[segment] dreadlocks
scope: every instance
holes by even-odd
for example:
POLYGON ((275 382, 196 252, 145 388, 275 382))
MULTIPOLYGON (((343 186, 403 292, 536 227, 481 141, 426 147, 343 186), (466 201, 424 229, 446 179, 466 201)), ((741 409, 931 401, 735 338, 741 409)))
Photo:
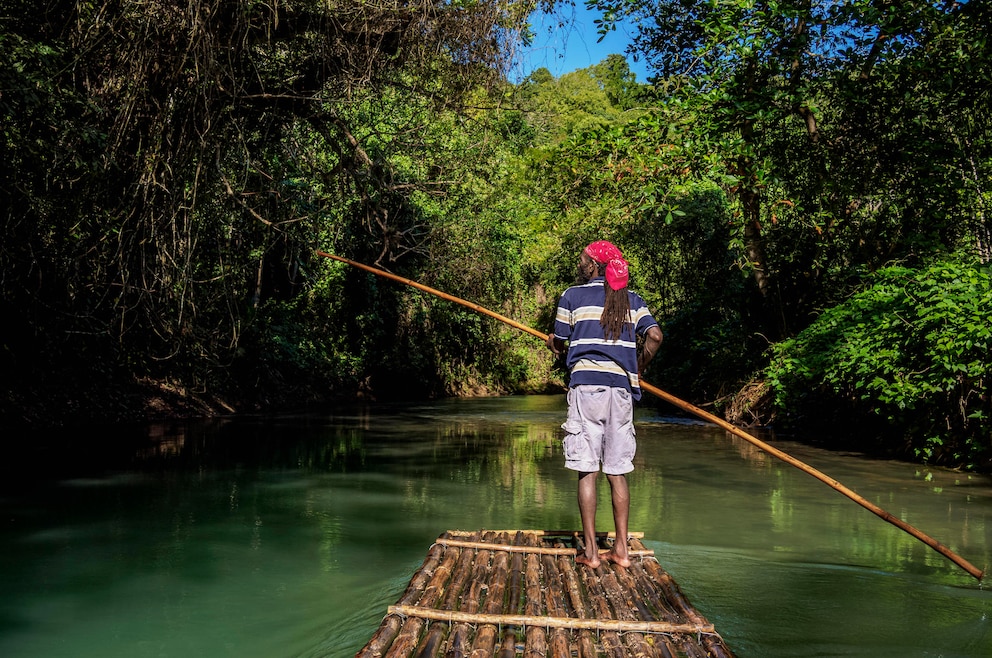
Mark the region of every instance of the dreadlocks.
MULTIPOLYGON (((632 325, 630 318, 630 303, 626 286, 616 291, 604 280, 605 299, 603 312, 600 319, 600 323, 604 330, 605 337, 609 340, 616 341, 620 339, 625 328, 632 325)), ((600 276, 604 275, 607 265, 606 263, 597 263, 597 267, 600 276)))

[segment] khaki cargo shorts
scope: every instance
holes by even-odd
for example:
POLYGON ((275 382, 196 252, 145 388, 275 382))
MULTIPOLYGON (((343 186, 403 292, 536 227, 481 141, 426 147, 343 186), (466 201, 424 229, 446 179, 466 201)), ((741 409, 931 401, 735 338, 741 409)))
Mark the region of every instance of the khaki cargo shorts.
POLYGON ((594 385, 579 385, 569 389, 567 394, 568 410, 566 422, 561 425, 566 433, 563 442, 566 468, 582 472, 603 472, 609 475, 620 475, 632 471, 636 442, 633 420, 633 402, 630 392, 625 389, 594 385))

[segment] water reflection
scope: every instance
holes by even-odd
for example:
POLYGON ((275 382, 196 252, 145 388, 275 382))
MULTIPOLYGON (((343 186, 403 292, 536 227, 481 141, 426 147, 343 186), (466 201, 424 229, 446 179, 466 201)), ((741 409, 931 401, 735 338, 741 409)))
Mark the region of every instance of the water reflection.
MULTIPOLYGON (((565 400, 555 396, 369 406, 310 415, 229 419, 102 429, 98 443, 25 440, 15 468, 7 461, 0 503, 3 550, 0 559, 0 655, 21 656, 351 656, 370 637, 387 606, 395 602, 436 536, 446 529, 578 527, 574 475, 562 468, 559 438, 565 400)), ((988 593, 944 557, 810 477, 714 427, 660 417, 649 409, 638 410, 638 453, 631 478, 631 523, 696 604, 741 656, 847 655, 851 656, 992 655, 988 593)), ((778 441, 777 445, 938 539, 979 566, 989 564, 992 488, 988 478, 831 453, 778 441)), ((612 523, 606 487, 601 487, 599 526, 612 523)))

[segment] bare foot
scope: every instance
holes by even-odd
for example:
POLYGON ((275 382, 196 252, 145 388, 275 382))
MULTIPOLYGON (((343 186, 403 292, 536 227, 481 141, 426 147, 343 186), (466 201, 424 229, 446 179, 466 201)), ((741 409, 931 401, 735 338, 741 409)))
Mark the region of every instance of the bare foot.
POLYGON ((597 569, 600 565, 600 561, 598 557, 594 558, 590 558, 583 553, 580 553, 575 557, 576 563, 585 565, 593 569, 597 569))
POLYGON ((619 556, 612 551, 602 554, 603 559, 624 568, 630 568, 631 562, 628 556, 619 556))

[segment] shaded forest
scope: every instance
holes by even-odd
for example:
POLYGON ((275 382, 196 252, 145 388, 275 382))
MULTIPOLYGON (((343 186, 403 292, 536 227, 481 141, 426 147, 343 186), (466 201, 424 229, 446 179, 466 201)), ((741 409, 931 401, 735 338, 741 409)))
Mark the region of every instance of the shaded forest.
POLYGON ((578 251, 594 238, 615 241, 631 262, 632 283, 661 321, 667 338, 645 379, 739 424, 759 424, 840 447, 971 469, 992 468, 992 267, 992 101, 992 10, 987 2, 964 2, 593 0, 605 32, 620 18, 639 27, 630 51, 556 78, 543 68, 518 81, 510 74, 532 35, 529 20, 536 8, 567 15, 570 4, 525 2, 327 3, 310 1, 88 2, 0 0, 1 221, 0 413, 6 425, 318 408, 337 401, 560 391, 566 375, 539 342, 478 315, 316 255, 320 249, 389 270, 540 328, 549 327, 557 295, 572 281, 578 251), (647 61, 652 79, 637 82, 625 57, 647 61))

